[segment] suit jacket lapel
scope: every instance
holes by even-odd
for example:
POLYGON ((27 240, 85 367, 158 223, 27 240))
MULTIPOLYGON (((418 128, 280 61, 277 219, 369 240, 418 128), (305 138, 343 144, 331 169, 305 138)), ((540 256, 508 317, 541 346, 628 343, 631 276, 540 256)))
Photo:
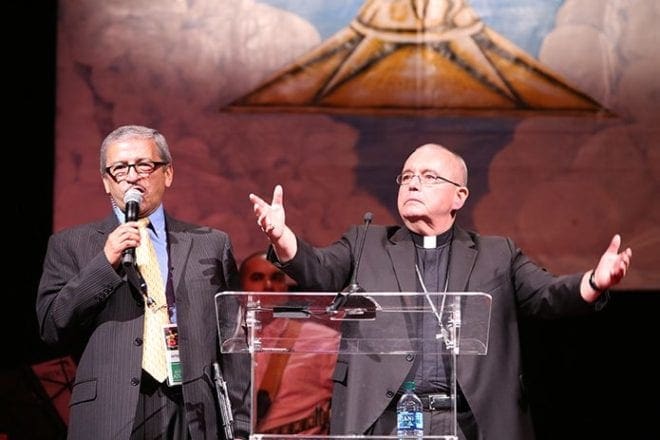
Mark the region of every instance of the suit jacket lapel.
POLYGON ((401 228, 394 233, 386 247, 388 253, 398 282, 400 291, 405 292, 415 292, 417 289, 415 269, 414 264, 416 259, 415 254, 414 245, 409 232, 406 228, 401 228))
MULTIPOLYGON (((399 228, 392 236, 389 243, 385 246, 389 255, 398 285, 400 292, 416 292, 417 288, 415 268, 415 264, 416 258, 414 244, 409 231, 405 228, 399 228)), ((417 297, 413 296, 402 296, 401 300, 402 306, 413 307, 417 305, 417 297)))
MULTIPOLYGON (((114 212, 113 212, 105 218, 95 223, 92 227, 96 230, 97 234, 89 236, 92 242, 87 244, 85 248, 89 252, 95 253, 102 252, 109 234, 120 224, 114 212)), ((92 254, 87 258, 93 258, 92 254)))
POLYGON ((97 223, 97 228, 96 228, 100 235, 101 240, 105 241, 110 233, 115 229, 116 229, 119 224, 119 221, 113 211, 112 213, 102 220, 97 223))
MULTIPOLYGON (((478 251, 473 240, 467 232, 459 227, 455 226, 450 260, 448 290, 450 292, 464 292, 468 290, 468 283, 470 275, 473 271, 478 251)), ((469 401, 473 397, 469 392, 471 389, 471 384, 476 376, 476 364, 479 360, 480 356, 472 355, 466 356, 459 356, 457 360, 456 371, 458 381, 469 401)))
POLYGON ((451 255, 449 265, 449 269, 448 292, 463 292, 467 290, 469 278, 475 263, 477 252, 474 242, 467 232, 461 228, 456 226, 454 230, 454 236, 451 247, 451 255))
POLYGON ((171 273, 175 297, 177 304, 179 299, 177 296, 179 282, 181 281, 182 272, 181 268, 185 267, 190 251, 192 244, 191 234, 186 234, 184 225, 172 218, 166 215, 166 228, 168 236, 168 240, 170 264, 170 268, 178 268, 176 269, 170 269, 171 273))

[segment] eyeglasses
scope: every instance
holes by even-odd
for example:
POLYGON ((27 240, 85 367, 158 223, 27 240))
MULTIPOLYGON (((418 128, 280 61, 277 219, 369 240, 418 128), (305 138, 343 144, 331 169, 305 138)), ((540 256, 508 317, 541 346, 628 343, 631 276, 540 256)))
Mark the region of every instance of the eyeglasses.
POLYGON ((108 174, 117 182, 126 180, 132 167, 138 175, 143 176, 149 175, 159 168, 168 164, 168 162, 156 162, 149 160, 141 160, 132 164, 122 162, 116 163, 105 168, 105 172, 108 174))
POLYGON ((430 173, 416 174, 408 172, 409 173, 404 173, 397 176, 396 179, 397 184, 402 185, 407 185, 411 184, 414 178, 417 177, 423 186, 428 186, 437 185, 443 183, 448 183, 458 187, 464 186, 453 181, 443 177, 430 173))

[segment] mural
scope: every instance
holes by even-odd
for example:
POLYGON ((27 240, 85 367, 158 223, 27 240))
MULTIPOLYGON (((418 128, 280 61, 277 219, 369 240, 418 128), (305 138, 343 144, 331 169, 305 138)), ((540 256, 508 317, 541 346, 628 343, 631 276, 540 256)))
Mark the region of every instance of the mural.
POLYGON ((174 159, 175 179, 165 203, 173 215, 230 232, 238 260, 268 245, 254 221, 247 195, 252 192, 269 197, 275 184, 283 183, 287 218, 295 231, 316 244, 328 244, 370 210, 376 223, 397 223, 394 179, 405 156, 418 144, 439 142, 464 155, 470 169, 470 200, 459 215, 460 224, 483 232, 511 236, 531 256, 555 273, 582 271, 592 267, 614 233, 622 233, 624 245, 634 248, 634 266, 622 289, 660 289, 660 203, 657 196, 660 184, 660 53, 660 6, 656 0, 509 0, 505 2, 488 0, 174 0, 155 2, 144 0, 59 0, 54 230, 104 216, 110 208, 99 177, 98 148, 103 137, 118 125, 134 123, 157 127, 168 138, 174 159), (80 199, 87 201, 85 210, 78 209, 80 199))
POLYGON ((350 25, 337 33, 253 92, 231 104, 231 109, 319 111, 330 112, 398 113, 443 112, 450 114, 469 114, 531 111, 536 113, 545 111, 585 113, 608 113, 605 109, 583 94, 569 86, 560 78, 484 24, 467 2, 440 0, 410 1, 372 0, 366 2, 350 25))

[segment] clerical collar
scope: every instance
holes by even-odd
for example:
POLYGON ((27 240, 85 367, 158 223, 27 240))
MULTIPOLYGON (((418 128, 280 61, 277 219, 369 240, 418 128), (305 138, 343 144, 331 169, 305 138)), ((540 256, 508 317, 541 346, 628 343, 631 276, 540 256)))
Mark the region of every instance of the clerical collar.
POLYGON ((449 244, 453 235, 453 228, 452 228, 439 235, 435 236, 426 236, 420 235, 411 231, 411 234, 416 247, 420 248, 429 249, 439 248, 449 244))

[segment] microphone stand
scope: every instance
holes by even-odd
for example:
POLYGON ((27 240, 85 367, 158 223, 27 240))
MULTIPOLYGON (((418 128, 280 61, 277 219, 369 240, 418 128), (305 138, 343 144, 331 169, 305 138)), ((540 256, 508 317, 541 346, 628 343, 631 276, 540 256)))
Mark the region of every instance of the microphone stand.
POLYGON ((362 295, 356 296, 351 295, 355 293, 364 293, 367 291, 359 285, 357 281, 357 276, 360 262, 365 243, 368 228, 373 218, 371 211, 364 214, 364 233, 362 234, 361 241, 358 247, 358 252, 350 284, 335 296, 332 302, 326 309, 326 313, 333 315, 337 315, 340 309, 350 307, 351 310, 347 310, 346 313, 352 315, 362 315, 361 319, 375 316, 375 305, 372 300, 366 298, 362 295))

